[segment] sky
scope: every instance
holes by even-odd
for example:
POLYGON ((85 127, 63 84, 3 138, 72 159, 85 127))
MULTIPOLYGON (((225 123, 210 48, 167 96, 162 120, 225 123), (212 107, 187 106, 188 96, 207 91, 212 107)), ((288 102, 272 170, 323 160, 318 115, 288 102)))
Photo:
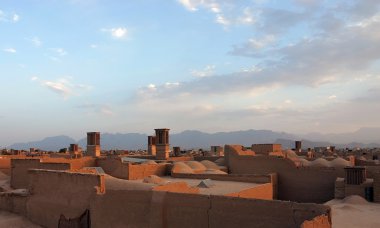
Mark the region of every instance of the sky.
POLYGON ((131 132, 152 134, 154 128, 170 128, 173 133, 191 129, 212 132, 254 129, 263 129, 301 134, 310 132, 333 133, 354 131, 362 127, 380 127, 380 0, 148 0, 131 1, 111 0, 0 0, 0 84, 2 89, 0 97, 0 146, 18 142, 37 140, 48 136, 67 135, 77 139, 84 137, 88 131, 123 133, 131 132))

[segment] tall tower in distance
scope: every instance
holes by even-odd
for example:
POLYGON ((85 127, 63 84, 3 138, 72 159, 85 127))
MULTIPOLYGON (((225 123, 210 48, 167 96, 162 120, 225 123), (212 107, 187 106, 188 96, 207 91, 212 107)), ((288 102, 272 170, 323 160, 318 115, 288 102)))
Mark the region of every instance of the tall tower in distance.
POLYGON ((164 129, 155 129, 156 135, 156 159, 161 160, 165 160, 169 158, 170 147, 169 142, 169 130, 171 129, 162 128, 164 129))
POLYGON ((154 155, 155 157, 156 153, 156 137, 154 136, 148 136, 148 154, 150 155, 154 155))
POLYGON ((100 132, 88 132, 87 135, 87 152, 86 154, 87 156, 98 157, 100 156, 100 132))
POLYGON ((296 152, 300 152, 302 148, 302 141, 295 141, 295 148, 296 152))

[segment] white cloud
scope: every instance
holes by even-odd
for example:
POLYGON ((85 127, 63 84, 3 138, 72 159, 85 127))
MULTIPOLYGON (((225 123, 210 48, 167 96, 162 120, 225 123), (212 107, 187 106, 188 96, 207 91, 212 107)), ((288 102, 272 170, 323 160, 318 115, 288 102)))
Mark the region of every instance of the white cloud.
POLYGON ((127 37, 128 35, 128 29, 124 27, 117 27, 108 29, 105 28, 101 29, 102 32, 106 32, 110 34, 113 38, 119 39, 123 39, 127 37))
POLYGON ((178 0, 178 2, 180 2, 187 10, 192 11, 196 11, 199 9, 195 8, 203 1, 198 0, 194 1, 195 0, 178 0))
POLYGON ((97 104, 85 103, 85 104, 77 106, 75 107, 77 108, 85 110, 88 115, 95 114, 99 114, 107 116, 114 116, 115 114, 115 113, 109 105, 105 104, 97 104))
POLYGON ((166 83, 165 84, 165 88, 172 88, 180 86, 180 83, 178 82, 168 82, 166 83))
POLYGON ((20 16, 16 13, 11 13, 5 12, 1 10, 0 11, 0 22, 13 22, 15 23, 19 21, 20 20, 20 16))
POLYGON ((1 9, 0 11, 0 21, 4 21, 5 19, 5 14, 1 9))
POLYGON ((157 89, 156 85, 152 84, 149 84, 147 87, 147 89, 151 91, 155 91, 157 89))
MULTIPOLYGON (((223 25, 224 29, 232 25, 237 25, 241 24, 246 25, 251 25, 256 23, 257 19, 257 12, 250 7, 246 7, 242 9, 236 6, 233 1, 225 0, 178 0, 179 3, 191 12, 195 12, 203 9, 211 13, 215 16, 215 22, 218 24, 223 25)), ((260 3, 254 3, 259 5, 260 3)))
POLYGON ((54 92, 61 95, 66 99, 73 94, 73 92, 68 84, 66 80, 62 79, 59 80, 54 82, 55 81, 46 81, 42 82, 43 85, 50 89, 54 92))
POLYGON ((238 23, 243 24, 250 25, 255 23, 257 19, 253 12, 253 10, 248 7, 247 7, 243 10, 243 14, 242 16, 238 16, 237 21, 238 23))
POLYGON ((100 111, 102 114, 109 116, 113 116, 114 114, 114 113, 109 107, 105 107, 105 106, 101 108, 100 111))
POLYGON ((216 23, 226 26, 230 25, 232 23, 226 18, 225 17, 225 16, 221 14, 217 14, 216 17, 216 23))
POLYGON ((35 36, 30 38, 26 38, 24 39, 30 42, 36 47, 40 47, 42 45, 42 41, 38 38, 40 37, 35 36))
POLYGON ((215 66, 216 65, 207 65, 204 69, 200 70, 192 70, 191 73, 193 76, 198 77, 206 77, 210 76, 214 74, 215 66))
POLYGON ((127 33, 128 32, 126 28, 122 27, 118 27, 120 28, 112 28, 111 31, 112 36, 116 38, 122 38, 126 37, 127 33))
POLYGON ((42 41, 37 37, 34 37, 29 40, 37 47, 41 46, 42 45, 42 41))
POLYGON ((77 95, 79 95, 82 91, 86 91, 92 88, 91 87, 91 86, 80 84, 75 84, 71 82, 72 78, 73 77, 68 77, 60 78, 56 80, 43 80, 36 76, 31 77, 31 81, 33 81, 37 82, 44 87, 48 88, 48 89, 57 94, 63 97, 65 100, 72 96, 77 95))
POLYGON ((327 98, 330 100, 333 100, 337 98, 337 96, 335 95, 331 95, 327 98))
POLYGON ((63 48, 51 48, 50 50, 54 52, 58 55, 60 56, 64 56, 68 54, 67 53, 63 48))
POLYGON ((263 70, 263 69, 258 66, 255 65, 249 68, 244 68, 243 67, 242 72, 259 72, 263 70))
POLYGON ((13 22, 18 22, 20 20, 20 16, 17 14, 13 14, 12 19, 13 22))
POLYGON ((2 50, 5 52, 12 53, 16 53, 17 52, 16 49, 12 48, 6 48, 2 50))
POLYGON ((48 57, 53 61, 56 62, 60 62, 61 60, 59 58, 52 56, 48 57))
POLYGON ((248 40, 248 45, 253 48, 256 49, 261 49, 267 46, 275 41, 275 37, 272 35, 268 35, 261 39, 258 39, 252 38, 248 40))
POLYGON ((99 46, 95 44, 91 44, 90 47, 94 49, 98 47, 99 46))
POLYGON ((37 76, 33 76, 31 79, 31 81, 36 81, 40 79, 37 77, 37 76))

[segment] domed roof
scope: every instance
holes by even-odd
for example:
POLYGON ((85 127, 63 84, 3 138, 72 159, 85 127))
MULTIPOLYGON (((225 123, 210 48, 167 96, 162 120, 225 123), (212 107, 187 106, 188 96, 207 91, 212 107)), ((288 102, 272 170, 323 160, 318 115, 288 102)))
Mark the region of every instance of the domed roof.
POLYGON ((207 168, 201 163, 197 161, 187 161, 184 163, 193 169, 193 171, 198 172, 202 172, 206 170, 207 168))
POLYGON ((307 160, 303 158, 299 158, 298 161, 299 162, 301 166, 310 166, 310 161, 307 160))
POLYGON ((292 150, 286 150, 285 152, 284 150, 284 154, 288 157, 290 158, 297 157, 299 156, 292 150))
POLYGON ((330 163, 326 160, 322 158, 319 158, 315 160, 311 162, 310 161, 310 166, 317 167, 329 167, 330 165, 330 163))
POLYGON ((149 176, 144 178, 143 182, 146 183, 150 183, 154 184, 163 185, 167 184, 170 181, 164 180, 165 179, 159 177, 155 175, 149 175, 149 176))
POLYGON ((182 173, 193 174, 194 172, 192 168, 183 162, 175 162, 171 172, 174 173, 182 173))
POLYGON ((336 167, 343 167, 350 166, 350 162, 342 158, 339 157, 331 161, 330 162, 331 166, 336 167))
POLYGON ((147 160, 149 161, 145 161, 141 164, 158 164, 156 162, 152 160, 147 160))
POLYGON ((203 164, 207 169, 211 169, 220 170, 220 167, 218 165, 211 161, 207 160, 204 160, 199 163, 203 164))
POLYGON ((345 197, 342 201, 343 203, 352 204, 368 204, 368 203, 363 197, 356 195, 351 195, 347 197, 345 197))

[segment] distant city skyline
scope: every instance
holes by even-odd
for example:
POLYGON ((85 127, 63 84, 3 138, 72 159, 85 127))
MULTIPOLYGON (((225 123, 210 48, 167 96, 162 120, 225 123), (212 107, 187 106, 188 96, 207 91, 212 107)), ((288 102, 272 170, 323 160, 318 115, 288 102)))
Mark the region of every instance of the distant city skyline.
POLYGON ((45 0, 15 1, 5 0, 0 2, 0 82, 2 89, 0 99, 2 106, 0 110, 0 145, 37 140, 47 136, 66 135, 81 139, 89 131, 116 133, 134 132, 151 134, 153 128, 168 127, 174 133, 193 129, 209 132, 260 129, 298 133, 318 132, 329 133, 352 132, 363 127, 380 127, 380 60, 380 1, 374 0, 327 1, 311 0, 171 0, 165 1, 151 0, 129 1, 79 0, 45 0))

